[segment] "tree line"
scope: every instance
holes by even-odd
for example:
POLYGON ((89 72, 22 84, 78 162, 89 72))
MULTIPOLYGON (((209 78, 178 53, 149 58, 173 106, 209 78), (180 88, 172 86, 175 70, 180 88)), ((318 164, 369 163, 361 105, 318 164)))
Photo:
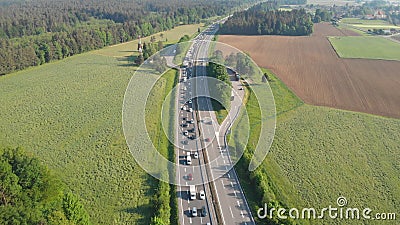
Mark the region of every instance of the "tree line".
POLYGON ((20 148, 13 149, 1 148, 0 151, 0 224, 8 225, 17 224, 44 224, 55 225, 59 224, 82 225, 90 225, 89 216, 79 198, 71 192, 66 189, 64 184, 52 175, 48 169, 40 163, 38 159, 32 157, 27 154, 20 148))
MULTIPOLYGON (((215 98, 219 96, 221 102, 218 102, 220 106, 221 106, 226 109, 229 110, 230 105, 231 91, 231 83, 227 70, 227 68, 223 65, 212 62, 209 62, 206 69, 207 71, 207 75, 216 79, 223 82, 224 83, 218 82, 209 82, 209 87, 211 95, 211 97, 215 98)), ((216 99, 212 99, 213 102, 216 99)))
POLYGON ((57 60, 81 53, 111 45, 135 39, 139 36, 149 36, 157 32, 171 29, 178 25, 198 23, 210 17, 230 14, 231 9, 239 5, 255 1, 251 0, 242 1, 238 0, 231 1, 227 0, 209 1, 173 0, 172 1, 154 0, 119 1, 115 0, 89 0, 85 1, 75 0, 68 1, 35 0, 31 1, 18 1, 14 3, 6 1, 0 9, 0 75, 57 60))
POLYGON ((279 5, 275 2, 267 2, 255 5, 246 11, 234 13, 234 15, 228 19, 226 23, 221 26, 220 33, 223 34, 257 35, 292 35, 290 36, 308 35, 313 32, 313 27, 312 16, 303 9, 294 9, 290 11, 284 11, 277 9, 279 5))

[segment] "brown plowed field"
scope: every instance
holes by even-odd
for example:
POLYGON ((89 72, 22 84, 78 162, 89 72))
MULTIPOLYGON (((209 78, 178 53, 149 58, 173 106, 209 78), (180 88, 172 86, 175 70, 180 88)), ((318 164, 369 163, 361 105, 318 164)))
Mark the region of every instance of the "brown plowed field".
POLYGON ((307 103, 317 105, 326 106, 355 111, 363 112, 391 117, 400 118, 400 61, 394 61, 359 59, 341 59, 337 55, 326 37, 331 36, 358 35, 352 31, 340 30, 328 24, 317 24, 313 35, 309 37, 265 36, 244 36, 220 35, 219 40, 250 54, 259 66, 271 69, 278 77, 302 99, 307 103))

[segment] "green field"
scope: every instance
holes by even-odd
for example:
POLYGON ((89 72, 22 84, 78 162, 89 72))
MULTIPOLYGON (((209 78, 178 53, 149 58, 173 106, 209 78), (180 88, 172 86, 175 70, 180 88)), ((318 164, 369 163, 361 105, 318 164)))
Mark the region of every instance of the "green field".
MULTIPOLYGON (((23 71, 0 77, 1 98, 0 103, 0 112, 2 116, 0 123, 0 143, 4 146, 16 147, 21 146, 28 152, 32 153, 57 174, 75 194, 79 195, 90 215, 93 224, 149 224, 151 218, 155 212, 153 200, 159 184, 151 178, 138 166, 127 147, 122 130, 121 114, 125 89, 135 70, 128 57, 136 46, 133 42, 71 57, 64 60, 28 69, 23 71)), ((165 36, 170 35, 180 38, 181 27, 174 30, 165 32, 165 36)), ((192 32, 197 32, 198 25, 193 25, 192 32)))
POLYGON ((368 36, 372 35, 368 33, 368 30, 379 29, 388 30, 393 28, 396 29, 400 29, 400 27, 395 25, 391 24, 384 20, 370 20, 354 18, 344 18, 339 22, 339 27, 340 27, 352 30, 364 36, 368 36))
MULTIPOLYGON (((364 208, 369 207, 375 212, 394 212, 398 214, 400 194, 400 168, 398 163, 400 159, 400 120, 387 118, 365 114, 303 104, 279 79, 269 73, 273 80, 270 85, 275 97, 277 109, 277 123, 275 139, 264 163, 256 171, 249 174, 247 166, 259 134, 259 116, 258 105, 251 92, 247 92, 248 100, 246 107, 250 117, 251 129, 251 136, 244 156, 236 167, 247 197, 255 215, 257 209, 266 203, 287 208, 295 207, 299 208, 310 207, 321 209, 330 205, 337 206, 336 201, 339 196, 345 196, 348 201, 348 206, 364 208)), ((327 220, 305 220, 291 221, 300 224, 344 224, 343 220, 327 220)), ((345 224, 377 224, 372 221, 345 221, 345 224)), ((266 220, 258 220, 259 224, 267 224, 266 220)))
POLYGON ((396 60, 400 60, 400 44, 390 40, 381 37, 367 36, 348 36, 344 37, 329 37, 329 40, 337 53, 340 57, 345 58, 354 58, 377 59, 396 60))

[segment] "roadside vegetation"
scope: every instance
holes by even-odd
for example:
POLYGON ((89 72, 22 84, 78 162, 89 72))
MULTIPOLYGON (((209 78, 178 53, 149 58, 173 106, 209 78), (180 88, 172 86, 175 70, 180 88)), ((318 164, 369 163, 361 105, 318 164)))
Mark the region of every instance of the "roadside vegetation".
MULTIPOLYGON (((162 107, 165 100, 168 102, 166 106, 171 109, 175 108, 174 103, 175 98, 171 95, 172 99, 166 99, 168 95, 178 82, 178 71, 174 69, 170 69, 159 78, 151 91, 147 100, 146 111, 145 115, 147 131, 154 145, 165 158, 172 162, 175 162, 175 151, 174 146, 168 139, 163 129, 161 117, 162 107)), ((176 187, 167 183, 156 180, 158 184, 155 197, 152 201, 155 208, 155 212, 150 223, 156 225, 162 224, 165 225, 178 223, 178 217, 176 187)), ((175 124, 171 120, 168 126, 172 126, 175 124)), ((167 115, 163 115, 169 118, 174 118, 167 115)), ((166 129, 169 131, 173 129, 166 129)))
POLYGON ((212 106, 216 114, 219 125, 224 121, 230 109, 231 93, 231 83, 230 78, 228 74, 227 69, 224 65, 217 64, 213 62, 209 62, 207 66, 207 76, 214 78, 224 83, 219 83, 210 81, 208 85, 209 85, 210 96, 214 96, 215 98, 219 97, 219 100, 215 99, 211 99, 212 106))
MULTIPOLYGON (((396 174, 400 172, 396 164, 400 159, 400 153, 395 151, 400 148, 399 142, 400 120, 322 107, 306 105, 289 90, 278 78, 265 69, 271 79, 269 83, 274 94, 277 110, 277 123, 275 139, 268 155, 263 164, 257 170, 249 173, 247 169, 258 139, 261 124, 259 120, 260 116, 258 104, 250 89, 246 89, 246 107, 250 120, 250 139, 242 158, 236 166, 240 180, 255 216, 258 209, 266 203, 269 208, 276 207, 292 208, 313 207, 318 209, 336 204, 336 199, 340 196, 345 196, 349 201, 349 206, 371 207, 375 210, 391 212, 395 212, 400 199, 399 178, 396 174)), ((272 219, 257 219, 258 224, 310 224, 310 220, 279 220, 276 216, 272 219)), ((312 224, 334 224, 334 220, 327 219, 318 221, 312 220, 312 224)), ((358 222, 349 221, 350 225, 358 222)))

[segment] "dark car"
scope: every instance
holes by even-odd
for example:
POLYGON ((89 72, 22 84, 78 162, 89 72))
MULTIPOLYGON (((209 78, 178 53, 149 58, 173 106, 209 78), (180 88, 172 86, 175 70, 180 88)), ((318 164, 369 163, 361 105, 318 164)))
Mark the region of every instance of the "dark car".
POLYGON ((200 211, 200 215, 203 217, 206 217, 208 215, 207 210, 205 206, 203 206, 200 211))

